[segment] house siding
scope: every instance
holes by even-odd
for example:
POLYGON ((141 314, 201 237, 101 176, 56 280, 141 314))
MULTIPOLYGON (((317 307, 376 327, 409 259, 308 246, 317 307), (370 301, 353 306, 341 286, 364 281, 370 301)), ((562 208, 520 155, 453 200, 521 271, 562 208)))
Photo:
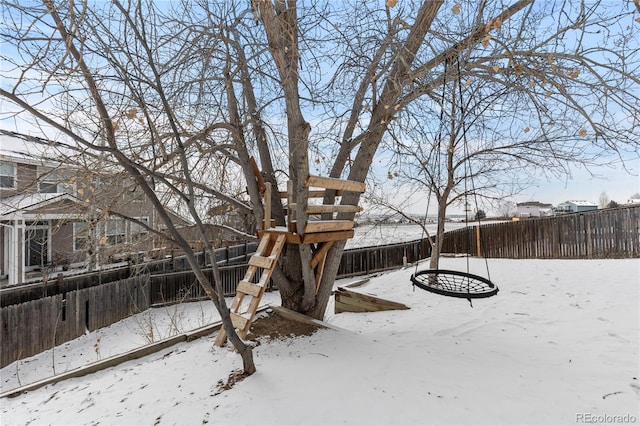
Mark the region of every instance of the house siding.
MULTIPOLYGON (((117 260, 154 248, 154 234, 147 232, 127 221, 122 242, 113 245, 105 244, 105 229, 108 220, 119 219, 113 212, 134 218, 145 218, 149 227, 157 229, 164 225, 156 223, 155 209, 133 180, 124 173, 100 170, 99 164, 95 167, 77 168, 69 164, 59 164, 52 155, 42 156, 35 154, 52 142, 0 130, 0 137, 9 138, 17 147, 24 143, 24 153, 19 147, 8 151, 0 147, 2 162, 15 166, 15 189, 0 189, 0 198, 17 197, 11 201, 3 201, 3 225, 12 229, 12 236, 8 238, 0 231, 0 273, 3 277, 10 272, 8 255, 5 243, 13 247, 22 246, 16 253, 18 263, 24 265, 24 235, 15 228, 18 219, 30 223, 37 222, 48 225, 48 243, 47 260, 55 266, 80 263, 87 261, 86 250, 74 251, 73 222, 92 221, 95 225, 91 245, 96 251, 94 258, 99 263, 117 260), (40 177, 46 182, 58 180, 57 190, 62 192, 45 194, 60 196, 60 199, 36 195, 40 190, 40 177), (41 174, 48 170, 54 170, 55 174, 41 174), (131 236, 133 230, 137 230, 136 239, 131 236)), ((178 227, 189 223, 176 215, 175 222, 178 227)), ((12 269, 11 274, 20 277, 21 272, 12 269)))
POLYGON ((36 179, 37 181, 37 170, 36 166, 32 165, 18 163, 10 159, 3 159, 3 163, 7 163, 12 165, 16 168, 15 177, 16 180, 14 189, 4 188, 0 189, 0 200, 20 193, 31 192, 29 193, 37 192, 36 179))
POLYGON ((37 168, 35 165, 19 164, 17 166, 17 183, 16 188, 11 195, 18 193, 33 193, 37 192, 37 168))
POLYGON ((56 265, 66 265, 83 261, 85 256, 83 251, 77 252, 73 252, 73 222, 69 221, 64 221, 56 220, 52 222, 51 248, 52 246, 52 262, 56 265))

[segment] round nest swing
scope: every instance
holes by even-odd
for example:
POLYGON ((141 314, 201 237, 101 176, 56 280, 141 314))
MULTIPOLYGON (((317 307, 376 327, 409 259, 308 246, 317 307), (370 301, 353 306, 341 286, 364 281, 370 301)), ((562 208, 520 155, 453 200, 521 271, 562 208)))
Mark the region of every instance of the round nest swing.
POLYGON ((470 299, 479 298, 484 298, 496 295, 499 288, 488 279, 471 273, 451 270, 436 269, 434 270, 425 270, 417 272, 411 276, 411 280, 414 285, 427 291, 446 296, 470 299))

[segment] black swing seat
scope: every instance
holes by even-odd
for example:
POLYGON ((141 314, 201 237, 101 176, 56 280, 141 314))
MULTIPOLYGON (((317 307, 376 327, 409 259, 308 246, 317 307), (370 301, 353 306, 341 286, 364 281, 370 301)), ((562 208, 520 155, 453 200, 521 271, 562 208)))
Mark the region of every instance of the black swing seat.
POLYGON ((446 296, 470 299, 479 298, 484 298, 496 295, 499 288, 488 279, 471 273, 451 270, 437 269, 425 270, 417 272, 411 276, 412 284, 422 289, 427 291, 446 296))

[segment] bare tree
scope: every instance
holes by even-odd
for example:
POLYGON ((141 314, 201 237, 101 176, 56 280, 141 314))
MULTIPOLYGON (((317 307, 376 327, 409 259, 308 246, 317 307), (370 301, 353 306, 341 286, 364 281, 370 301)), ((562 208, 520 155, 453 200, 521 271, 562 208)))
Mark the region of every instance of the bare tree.
MULTIPOLYGON (((197 205, 197 190, 218 193, 213 187, 200 187, 192 178, 192 159, 187 144, 198 139, 198 134, 184 141, 182 116, 166 88, 174 81, 165 79, 166 65, 161 65, 160 56, 180 53, 179 45, 164 49, 171 33, 157 30, 163 25, 151 4, 123 5, 117 2, 103 8, 89 9, 86 4, 56 4, 46 0, 43 7, 30 8, 17 5, 7 13, 15 25, 15 35, 6 35, 22 55, 14 71, 23 73, 14 79, 13 91, 2 89, 2 95, 32 115, 40 123, 58 131, 78 145, 79 150, 93 152, 102 162, 110 164, 112 173, 125 172, 153 206, 164 227, 162 231, 137 222, 141 226, 182 248, 198 281, 219 312, 228 337, 243 359, 245 374, 252 374, 255 370, 251 348, 242 341, 234 330, 224 298, 221 279, 216 263, 212 262, 214 282, 209 281, 198 262, 194 251, 177 229, 173 219, 161 197, 165 192, 176 198, 195 222, 207 252, 215 259, 210 241, 206 234, 197 205), (28 102, 34 84, 43 97, 38 102, 28 102), (30 74, 47 75, 44 82, 36 82, 30 74), (24 17, 30 18, 26 28, 21 27, 24 17), (117 15, 117 25, 110 19, 117 15)), ((217 197, 248 209, 239 201, 220 193, 217 197)), ((127 218, 121 213, 110 209, 109 214, 127 218)))
POLYGON ((599 202, 598 204, 600 208, 605 208, 608 204, 610 200, 606 192, 607 191, 602 191, 599 197, 599 202))
POLYGON ((497 214, 499 218, 511 218, 515 215, 517 207, 516 203, 512 201, 505 200, 501 200, 496 203, 495 207, 497 214))
MULTIPOLYGON (((565 172, 572 146, 596 159, 603 153, 638 152, 638 127, 632 114, 621 115, 639 109, 637 24, 622 25, 635 14, 632 4, 586 3, 480 2, 466 1, 447 5, 442 1, 420 1, 299 4, 292 0, 240 2, 185 2, 162 6, 147 1, 99 6, 75 2, 72 7, 47 1, 47 11, 15 4, 5 12, 9 28, 2 38, 20 53, 7 59, 16 66, 0 91, 3 98, 85 147, 115 162, 138 183, 160 212, 163 208, 162 195, 172 199, 200 225, 202 199, 221 200, 251 215, 260 223, 265 214, 249 157, 256 156, 265 180, 277 187, 290 179, 293 183, 298 232, 305 230, 307 197, 304 182, 312 168, 326 175, 364 182, 379 154, 416 140, 408 129, 417 123, 437 120, 442 104, 442 87, 482 87, 486 96, 466 99, 456 104, 474 112, 463 120, 456 114, 448 114, 450 132, 443 132, 444 146, 460 143, 463 125, 475 120, 487 127, 499 123, 499 133, 477 132, 469 141, 474 157, 473 173, 481 176, 499 152, 514 161, 525 154, 543 170, 549 155, 557 159, 553 175, 565 172), (247 194, 238 194, 237 187, 212 185, 207 171, 226 161, 225 170, 244 178, 247 194), (492 145, 492 151, 482 149, 486 137, 492 145)), ((283 305, 320 319, 324 316, 345 243, 339 241, 329 250, 320 286, 316 291, 310 245, 288 245, 273 278, 281 293, 283 305)), ((214 290, 194 266, 200 281, 218 308, 225 312, 221 291, 214 290)), ((278 224, 284 224, 284 206, 273 190, 272 215, 278 224)), ((161 215, 169 231, 164 235, 186 249, 166 215, 161 215)), ((358 204, 358 194, 345 194, 342 204, 358 204)), ((476 192, 492 183, 476 178, 476 192)), ((434 141, 437 133, 425 131, 423 141, 434 141)), ((246 348, 239 340, 231 339, 235 347, 246 348)), ((340 218, 353 218, 353 213, 342 213, 340 218)), ((232 330, 225 314, 225 329, 232 330)))
MULTIPOLYGON (((622 54, 611 49, 614 45, 637 56, 637 49, 625 43, 627 35, 605 33, 597 49, 584 39, 569 34, 578 27, 585 32, 589 27, 602 25, 578 16, 573 25, 556 23, 555 34, 541 34, 541 24, 526 29, 522 23, 507 27, 502 18, 484 21, 486 32, 479 44, 461 44, 442 64, 441 87, 407 106, 396 119, 398 125, 390 128, 387 149, 395 153, 388 162, 388 178, 392 187, 415 193, 421 190, 436 202, 439 227, 432 244, 431 268, 437 268, 447 207, 457 204, 468 210, 471 203, 478 210, 481 203, 497 203, 531 185, 537 176, 558 177, 570 176, 572 167, 577 166, 588 169, 624 158, 629 161, 637 157, 637 146, 627 137, 634 132, 631 117, 623 125, 612 118, 594 123, 593 115, 606 117, 638 104, 638 97, 624 89, 612 96, 617 79, 637 87, 637 59, 626 62, 619 73, 611 72, 611 64, 598 60, 595 51, 613 62, 622 54), (561 42, 563 50, 544 44, 561 42), (631 156, 625 151, 624 145, 632 150, 631 156), (613 158, 605 159, 607 149, 613 158), (547 58, 544 65, 537 57, 547 58), (603 92, 600 83, 608 86, 603 92)), ((541 23, 546 20, 542 11, 532 8, 526 13, 541 23)), ((579 12, 593 17, 600 12, 596 6, 587 12, 583 9, 579 12)), ((461 32, 455 39, 465 39, 461 32)))

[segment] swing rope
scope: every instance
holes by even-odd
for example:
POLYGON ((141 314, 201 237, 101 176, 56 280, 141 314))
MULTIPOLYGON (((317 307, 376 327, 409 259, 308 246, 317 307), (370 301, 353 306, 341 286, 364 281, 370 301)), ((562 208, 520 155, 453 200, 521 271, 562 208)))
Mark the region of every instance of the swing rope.
MULTIPOLYGON (((467 210, 468 194, 467 181, 470 181, 471 189, 474 199, 474 203, 477 208, 478 204, 477 192, 474 184, 473 173, 471 166, 471 161, 466 131, 465 110, 462 91, 463 89, 460 77, 461 74, 459 58, 456 59, 457 66, 459 95, 461 118, 464 153, 465 158, 464 165, 465 204, 465 222, 468 223, 467 210)), ((480 241, 477 242, 480 247, 480 254, 484 260, 487 278, 490 280, 490 273, 488 261, 482 249, 481 238, 480 232, 477 236, 480 241)), ((476 217, 478 229, 480 229, 481 224, 480 215, 476 211, 476 217)), ((469 235, 469 246, 471 250, 473 240, 471 232, 469 235)), ((469 257, 467 257, 467 273, 469 270, 469 257)))
MULTIPOLYGON (((444 120, 444 104, 446 96, 446 86, 448 66, 448 60, 444 61, 443 88, 441 98, 439 124, 438 133, 436 141, 437 145, 436 166, 438 183, 440 183, 441 175, 441 165, 440 156, 442 136, 442 132, 444 120)), ((426 229, 426 227, 432 192, 432 185, 429 185, 429 190, 427 200, 427 204, 424 217, 422 223, 421 241, 423 240, 426 229)), ((414 274, 418 272, 419 256, 415 263, 415 270, 414 274)), ((426 233, 432 247, 433 245, 433 241, 430 235, 426 233)))
MULTIPOLYGON (((417 271, 417 261, 416 265, 416 271, 411 277, 412 284, 423 289, 434 293, 452 297, 466 298, 473 308, 471 299, 489 297, 497 294, 499 288, 490 281, 488 261, 483 254, 488 278, 469 273, 470 264, 468 255, 466 260, 467 272, 440 269, 417 271)), ((460 103, 460 108, 464 153, 465 158, 464 165, 465 222, 468 223, 469 219, 467 213, 469 188, 467 186, 467 180, 471 179, 471 188, 476 206, 478 205, 477 192, 473 183, 473 177, 471 173, 470 158, 466 132, 467 128, 464 118, 465 114, 462 91, 460 64, 459 57, 456 56, 458 88, 460 103)), ((445 61, 445 73, 444 78, 440 121, 440 128, 438 138, 438 154, 437 158, 438 180, 440 177, 440 154, 441 134, 443 126, 443 122, 446 81, 447 61, 445 61)), ((424 222, 426 222, 431 194, 430 190, 424 222)), ((476 214, 478 221, 480 227, 480 217, 476 214)), ((471 233, 468 238, 471 242, 471 233)), ((452 100, 455 101, 455 93, 452 100)), ((423 225, 423 236, 425 227, 423 225)), ((470 241, 469 248, 472 246, 470 241)))

